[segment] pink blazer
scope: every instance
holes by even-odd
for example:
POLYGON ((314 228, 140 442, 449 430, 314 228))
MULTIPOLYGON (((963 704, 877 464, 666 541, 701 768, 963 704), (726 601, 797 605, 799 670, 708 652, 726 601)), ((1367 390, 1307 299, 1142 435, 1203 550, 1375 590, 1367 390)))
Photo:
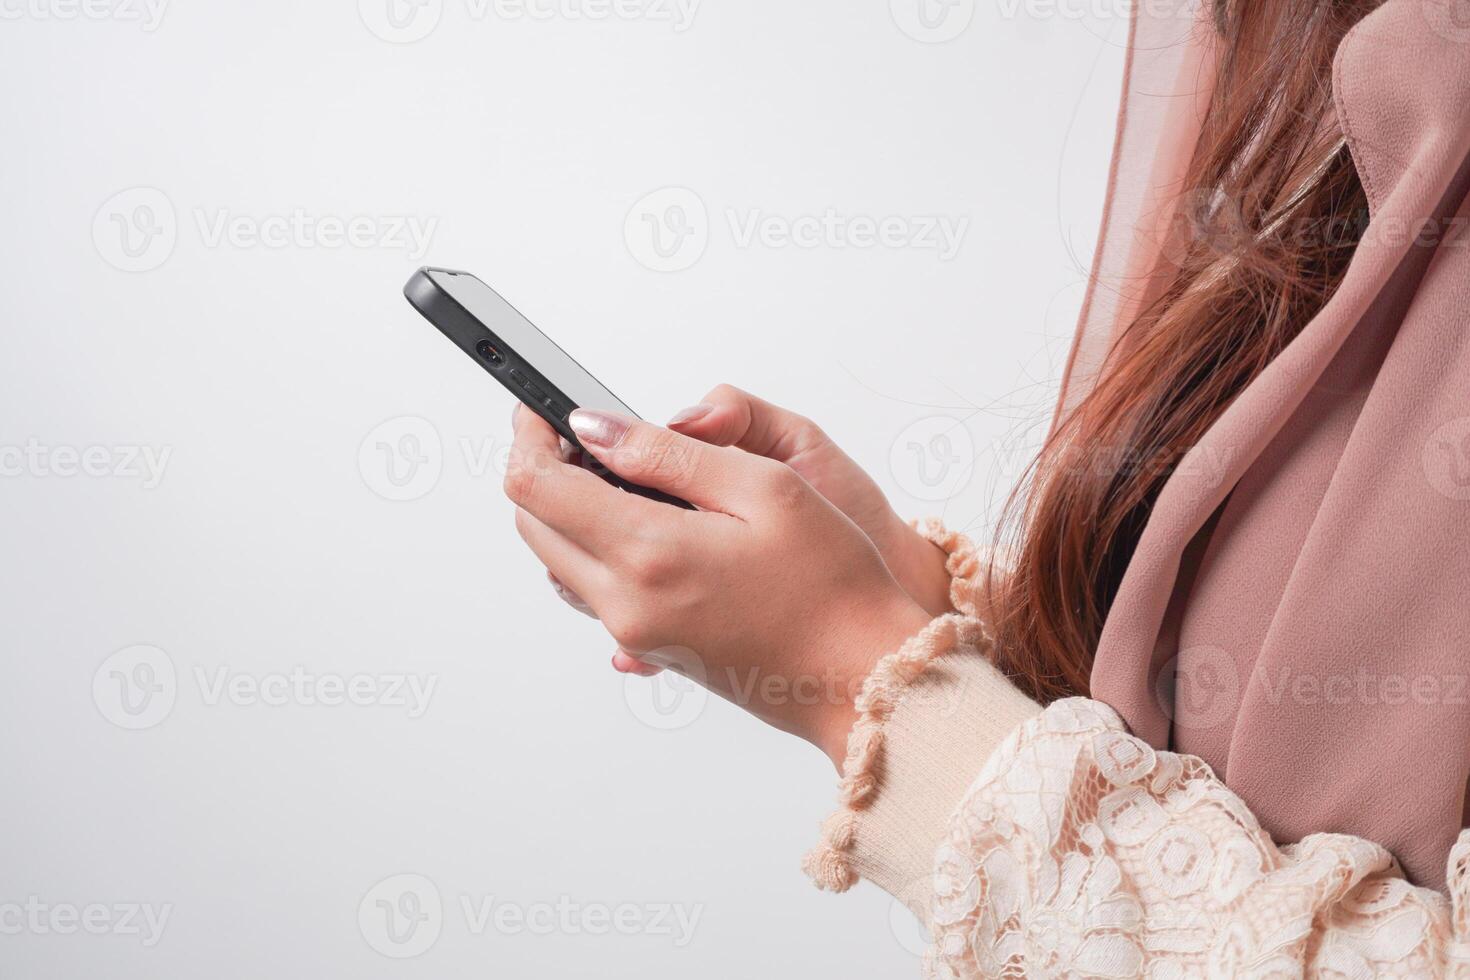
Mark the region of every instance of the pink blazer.
MULTIPOLYGON (((1470 217, 1470 24, 1462 0, 1390 0, 1355 27, 1339 48, 1332 77, 1337 114, 1369 198, 1372 219, 1340 290, 1299 336, 1231 406, 1164 487, 1105 625, 1092 676, 1093 696, 1115 707, 1138 737, 1204 758, 1283 843, 1320 830, 1356 834, 1390 848, 1415 883, 1442 887, 1447 854, 1462 824, 1470 766, 1470 217)), ((1175 0, 1150 0, 1137 6, 1103 229, 1062 397, 1063 410, 1085 393, 1120 325, 1147 299, 1162 264, 1212 75, 1214 33, 1175 0)))

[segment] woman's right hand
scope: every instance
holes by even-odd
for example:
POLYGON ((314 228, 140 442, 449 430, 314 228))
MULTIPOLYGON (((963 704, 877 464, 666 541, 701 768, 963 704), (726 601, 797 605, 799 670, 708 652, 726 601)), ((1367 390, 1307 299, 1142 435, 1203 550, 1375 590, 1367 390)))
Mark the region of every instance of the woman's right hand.
POLYGON ((917 603, 935 617, 951 610, 944 553, 897 515, 876 482, 812 421, 729 385, 719 385, 699 403, 676 414, 667 426, 674 431, 713 445, 731 446, 787 464, 866 533, 879 551, 894 578, 917 603))

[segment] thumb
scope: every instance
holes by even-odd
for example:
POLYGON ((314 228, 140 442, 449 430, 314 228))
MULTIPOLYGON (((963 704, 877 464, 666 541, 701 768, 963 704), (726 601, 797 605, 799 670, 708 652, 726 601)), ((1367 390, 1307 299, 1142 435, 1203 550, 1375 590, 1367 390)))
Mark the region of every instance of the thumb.
POLYGON ((707 394, 701 402, 676 414, 669 422, 670 428, 699 440, 721 446, 733 446, 751 453, 787 463, 797 456, 814 448, 826 439, 819 427, 807 418, 772 404, 731 385, 720 385, 707 394))
POLYGON ((751 483, 752 469, 770 463, 733 449, 710 445, 623 414, 578 408, 568 420, 582 447, 615 474, 635 484, 677 496, 704 509, 734 514, 742 510, 743 488, 751 483))

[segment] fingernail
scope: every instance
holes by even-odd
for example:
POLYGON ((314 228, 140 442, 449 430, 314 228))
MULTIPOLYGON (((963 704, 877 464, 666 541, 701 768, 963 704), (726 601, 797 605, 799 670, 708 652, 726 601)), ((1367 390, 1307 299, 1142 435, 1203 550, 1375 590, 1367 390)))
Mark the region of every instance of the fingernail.
POLYGON ((618 414, 588 409, 576 409, 569 418, 570 425, 580 442, 606 448, 614 447, 623 439, 630 427, 630 420, 618 414))
POLYGON ((670 419, 668 425, 672 426, 694 421, 704 417, 715 407, 711 404, 703 402, 680 410, 670 419))
POLYGON ((592 618, 596 618, 594 611, 579 595, 563 584, 552 574, 548 572, 548 578, 558 597, 578 611, 592 618))

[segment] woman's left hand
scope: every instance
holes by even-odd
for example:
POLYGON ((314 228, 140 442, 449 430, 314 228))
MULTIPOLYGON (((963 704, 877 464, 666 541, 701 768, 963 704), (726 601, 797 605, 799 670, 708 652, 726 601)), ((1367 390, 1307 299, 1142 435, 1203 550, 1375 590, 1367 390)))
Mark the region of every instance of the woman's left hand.
POLYGON ((841 766, 857 688, 876 660, 923 627, 930 617, 895 581, 869 538, 785 464, 728 447, 712 446, 648 423, 610 413, 577 410, 571 420, 584 449, 610 470, 629 481, 686 499, 702 509, 687 510, 622 491, 583 468, 563 460, 556 431, 533 413, 519 410, 505 493, 517 506, 516 529, 557 580, 581 598, 628 654, 681 671, 758 716, 817 745, 841 766))

